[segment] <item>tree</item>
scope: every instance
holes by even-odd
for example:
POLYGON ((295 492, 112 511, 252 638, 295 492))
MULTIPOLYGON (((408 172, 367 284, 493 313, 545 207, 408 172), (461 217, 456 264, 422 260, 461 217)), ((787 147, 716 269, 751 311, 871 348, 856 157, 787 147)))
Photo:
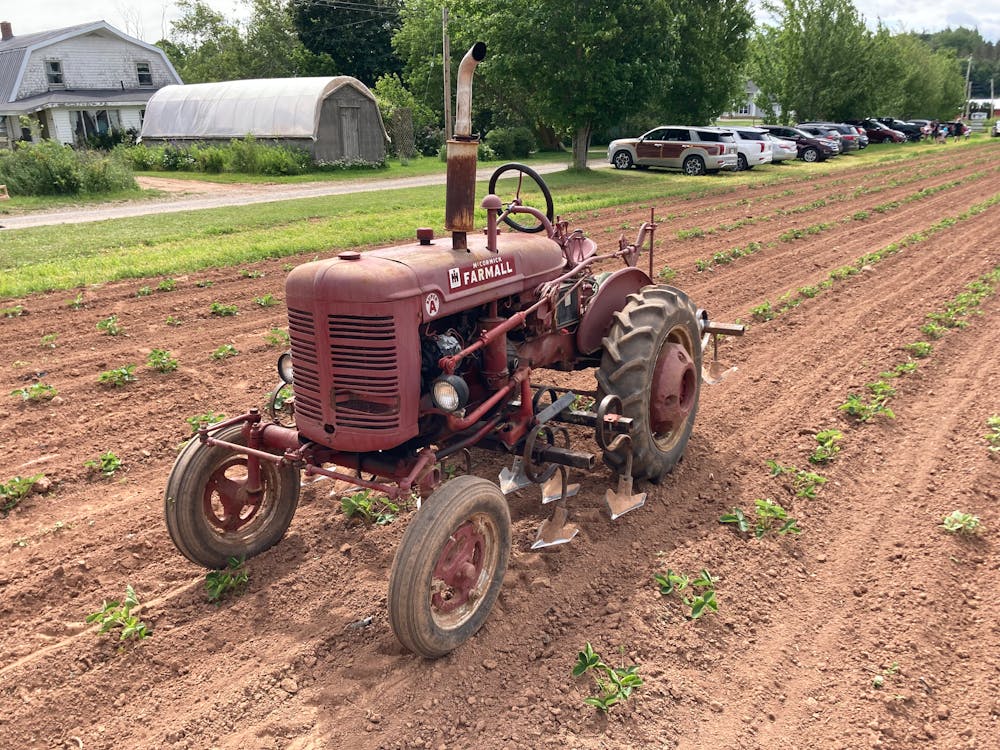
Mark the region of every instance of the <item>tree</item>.
POLYGON ((380 76, 401 72, 401 65, 392 48, 392 36, 400 23, 400 0, 366 0, 362 3, 355 0, 291 0, 290 15, 299 38, 308 50, 316 54, 328 54, 341 74, 353 76, 371 86, 380 76))
POLYGON ((676 73, 665 79, 665 85, 657 101, 661 121, 665 120, 698 124, 709 122, 730 107, 731 103, 744 89, 741 74, 748 55, 748 35, 755 24, 744 0, 704 0, 700 2, 674 0, 671 4, 677 19, 677 39, 670 49, 671 66, 676 73))
POLYGON ((753 41, 749 70, 750 76, 761 90, 758 101, 762 106, 777 103, 786 122, 793 113, 799 120, 822 119, 838 120, 867 115, 867 109, 873 105, 875 87, 887 85, 879 77, 880 66, 876 39, 866 28, 851 0, 765 0, 764 7, 775 19, 775 23, 764 25, 753 41))
POLYGON ((296 37, 286 3, 281 0, 250 0, 251 16, 244 26, 231 22, 200 0, 178 0, 181 17, 173 23, 171 38, 157 43, 168 55, 183 80, 189 83, 241 79, 334 74, 335 70, 329 58, 309 52, 296 37))

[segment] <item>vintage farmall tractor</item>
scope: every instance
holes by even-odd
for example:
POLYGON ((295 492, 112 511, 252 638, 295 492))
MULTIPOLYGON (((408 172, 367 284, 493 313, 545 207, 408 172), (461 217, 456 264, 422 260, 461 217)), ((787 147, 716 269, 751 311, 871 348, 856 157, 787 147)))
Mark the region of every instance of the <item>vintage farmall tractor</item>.
POLYGON ((178 456, 165 491, 166 523, 176 547, 192 561, 209 568, 224 568, 229 558, 254 556, 282 539, 296 510, 301 472, 340 480, 396 498, 424 497, 403 534, 389 577, 388 610, 392 629, 406 648, 431 658, 454 650, 482 626, 499 594, 511 545, 511 523, 505 493, 540 484, 543 503, 554 503, 552 516, 541 524, 534 549, 568 541, 576 534, 565 501, 578 487, 568 482, 569 469, 594 469, 597 454, 572 448, 567 424, 592 428, 602 461, 619 476, 605 497, 612 519, 643 505, 645 493, 633 493, 633 480, 658 481, 681 460, 695 419, 701 382, 719 380, 719 371, 702 373, 703 349, 720 334, 741 334, 741 326, 714 323, 678 289, 652 283, 653 222, 642 224, 635 244, 620 240, 618 250, 598 255, 596 242, 554 218, 550 193, 536 173, 520 165, 505 165, 494 174, 482 206, 488 216, 485 232, 474 229, 477 138, 471 134, 471 80, 486 47, 478 42, 464 58, 459 69, 456 134, 448 144, 445 241, 435 240, 430 229, 417 229, 417 243, 306 263, 290 272, 285 283, 291 351, 278 362, 281 381, 294 387, 294 425, 272 407, 265 420, 258 410, 202 428, 178 456), (500 472, 500 485, 468 474, 443 482, 442 461, 467 459, 470 446, 512 455, 513 466, 500 472), (576 393, 531 382, 538 368, 573 371, 596 367, 596 389, 576 393), (524 205, 519 197, 526 178, 537 182, 546 210, 524 205), (506 174, 516 176, 514 198, 505 204, 493 191, 506 174), (649 272, 636 265, 647 239, 650 247, 649 272), (597 266, 621 260, 617 271, 596 273, 597 266), (500 232, 502 222, 516 231, 500 232))

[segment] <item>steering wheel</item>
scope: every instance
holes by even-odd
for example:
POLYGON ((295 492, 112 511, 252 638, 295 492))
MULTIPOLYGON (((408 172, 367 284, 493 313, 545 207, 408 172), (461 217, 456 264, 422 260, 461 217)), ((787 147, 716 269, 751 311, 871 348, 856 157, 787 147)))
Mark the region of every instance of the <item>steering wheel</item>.
MULTIPOLYGON (((494 172, 489 181, 489 193, 499 195, 496 190, 498 181, 508 172, 517 173, 506 178, 515 180, 513 198, 503 201, 505 209, 515 206, 524 206, 531 202, 545 200, 545 215, 551 224, 554 218, 553 200, 549 188, 534 169, 519 163, 508 163, 500 167, 494 172), (532 182, 525 184, 525 176, 532 182)), ((528 233, 538 233, 546 228, 539 219, 536 224, 521 224, 514 217, 536 218, 529 214, 515 214, 509 213, 503 217, 503 221, 515 230, 528 233)))

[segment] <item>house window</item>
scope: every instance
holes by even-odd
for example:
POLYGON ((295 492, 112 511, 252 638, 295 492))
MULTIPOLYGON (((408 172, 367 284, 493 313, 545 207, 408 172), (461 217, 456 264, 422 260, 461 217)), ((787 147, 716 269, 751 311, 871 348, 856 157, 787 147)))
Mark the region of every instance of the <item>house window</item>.
POLYGON ((107 135, 112 131, 121 130, 121 122, 118 110, 80 110, 72 113, 74 122, 74 142, 78 145, 85 145, 90 138, 97 138, 107 135))
POLYGON ((742 115, 750 115, 750 103, 744 103, 738 108, 737 114, 742 115))
POLYGON ((150 63, 146 62, 136 62, 136 68, 139 87, 153 87, 153 80, 150 63))
POLYGON ((50 86, 60 86, 64 85, 63 73, 61 66, 61 61, 57 60, 47 60, 45 63, 47 81, 50 86))

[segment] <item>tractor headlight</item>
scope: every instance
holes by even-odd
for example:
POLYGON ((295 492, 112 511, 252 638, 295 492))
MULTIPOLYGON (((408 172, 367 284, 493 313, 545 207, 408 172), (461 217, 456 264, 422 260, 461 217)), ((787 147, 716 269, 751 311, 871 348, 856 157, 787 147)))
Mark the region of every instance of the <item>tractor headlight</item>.
POLYGON ((432 398, 436 406, 443 411, 454 412, 461 410, 467 404, 469 396, 468 384, 460 377, 455 375, 446 375, 434 382, 432 389, 432 398))
POLYGON ((285 383, 289 385, 293 385, 293 370, 291 354, 287 352, 280 356, 277 365, 277 367, 280 379, 285 383))

